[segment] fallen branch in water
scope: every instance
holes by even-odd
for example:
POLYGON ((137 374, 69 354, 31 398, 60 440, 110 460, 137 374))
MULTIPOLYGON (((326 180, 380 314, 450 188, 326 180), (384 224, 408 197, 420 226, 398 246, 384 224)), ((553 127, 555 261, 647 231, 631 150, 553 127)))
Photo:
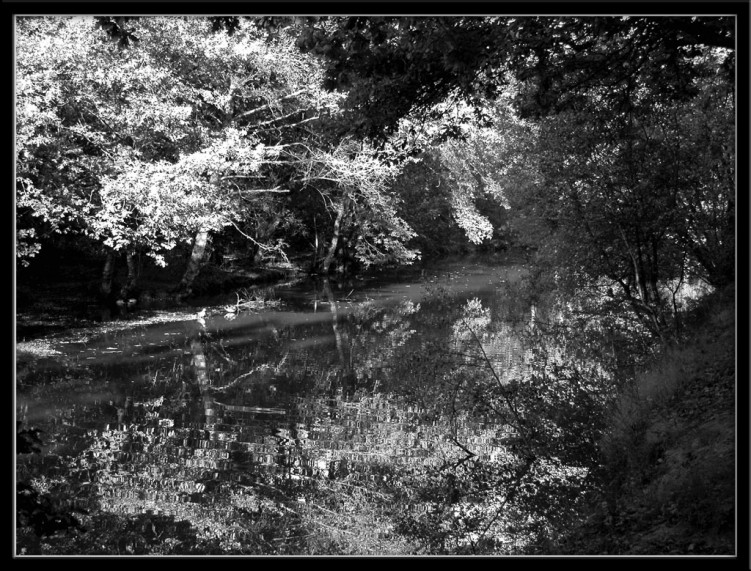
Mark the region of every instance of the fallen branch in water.
POLYGON ((270 299, 265 299, 262 293, 251 293, 246 290, 242 290, 243 295, 242 298, 240 292, 236 292, 237 302, 233 305, 224 306, 225 313, 237 313, 244 310, 255 310, 273 308, 277 308, 282 305, 282 301, 274 298, 270 299))

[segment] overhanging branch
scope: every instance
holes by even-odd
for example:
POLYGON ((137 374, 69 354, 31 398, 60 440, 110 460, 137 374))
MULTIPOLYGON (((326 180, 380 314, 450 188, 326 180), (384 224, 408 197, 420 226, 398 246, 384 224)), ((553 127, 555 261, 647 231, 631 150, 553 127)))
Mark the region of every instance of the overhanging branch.
POLYGON ((287 95, 278 99, 267 104, 248 111, 242 113, 234 117, 235 120, 245 118, 262 111, 271 108, 273 105, 290 98, 304 93, 308 91, 306 87, 305 89, 301 89, 287 95))

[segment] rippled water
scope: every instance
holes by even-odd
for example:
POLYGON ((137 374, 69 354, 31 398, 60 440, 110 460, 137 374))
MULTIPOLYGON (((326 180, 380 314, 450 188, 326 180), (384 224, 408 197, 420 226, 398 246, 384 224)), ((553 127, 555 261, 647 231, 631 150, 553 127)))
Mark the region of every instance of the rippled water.
POLYGON ((461 454, 450 434, 489 459, 502 456, 505 427, 492 425, 480 418, 449 419, 441 415, 434 377, 444 375, 453 360, 464 363, 480 354, 468 348, 478 342, 503 379, 524 364, 518 332, 526 326, 530 311, 503 297, 503 284, 518 279, 520 268, 454 264, 437 271, 389 282, 355 282, 338 286, 314 281, 277 288, 271 293, 280 305, 267 310, 228 312, 224 306, 233 302, 235 297, 207 299, 204 318, 187 313, 184 320, 141 326, 54 346, 61 355, 18 371, 17 416, 43 429, 43 456, 19 463, 19 474, 45 478, 69 488, 72 504, 93 512, 164 514, 209 525, 215 533, 230 533, 238 506, 252 510, 269 501, 304 504, 322 486, 394 480, 404 468, 442 463, 461 454), (473 337, 470 329, 492 319, 496 324, 494 336, 473 337))

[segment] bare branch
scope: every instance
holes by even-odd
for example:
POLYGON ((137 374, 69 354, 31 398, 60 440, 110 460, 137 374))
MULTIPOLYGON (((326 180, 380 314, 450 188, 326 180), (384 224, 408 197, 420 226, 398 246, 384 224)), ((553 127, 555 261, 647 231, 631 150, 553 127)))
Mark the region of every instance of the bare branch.
POLYGON ((293 116, 299 113, 302 114, 313 108, 309 107, 304 109, 296 109, 291 112, 281 116, 273 118, 263 122, 253 125, 254 128, 260 128, 265 126, 270 125, 288 118, 293 116))
MULTIPOLYGON (((274 188, 262 189, 243 189, 239 192, 246 193, 258 194, 265 193, 289 193, 291 190, 277 187, 274 188)), ((232 175, 228 175, 220 178, 223 180, 240 179, 247 178, 259 178, 254 176, 232 175)))
POLYGON ((278 252, 286 262, 289 262, 288 258, 285 252, 278 246, 270 246, 262 243, 258 241, 251 236, 242 231, 233 220, 225 217, 225 220, 229 222, 239 233, 252 242, 260 249, 265 251, 272 252, 278 252))
POLYGON ((308 91, 307 88, 304 88, 289 94, 267 104, 248 111, 242 113, 234 117, 235 120, 245 118, 262 111, 271 108, 273 105, 290 98, 308 91))
POLYGON ((483 346, 480 340, 475 332, 463 318, 462 320, 463 324, 473 337, 482 354, 483 359, 487 365, 499 388, 502 396, 517 421, 517 429, 522 436, 525 442, 529 445, 529 439, 527 432, 524 428, 524 424, 512 399, 510 392, 506 389, 487 355, 483 346))

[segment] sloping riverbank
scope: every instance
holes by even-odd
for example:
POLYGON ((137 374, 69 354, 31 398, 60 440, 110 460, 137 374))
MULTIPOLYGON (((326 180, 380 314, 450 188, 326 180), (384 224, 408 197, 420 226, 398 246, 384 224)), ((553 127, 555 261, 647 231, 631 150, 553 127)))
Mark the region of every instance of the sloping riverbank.
POLYGON ((562 551, 569 553, 630 554, 732 555, 736 548, 736 482, 735 443, 736 427, 735 318, 734 289, 728 289, 708 297, 691 315, 686 340, 681 346, 668 349, 652 367, 638 375, 633 390, 621 397, 612 418, 611 431, 602 443, 604 471, 603 493, 592 506, 588 520, 563 542, 562 551))

